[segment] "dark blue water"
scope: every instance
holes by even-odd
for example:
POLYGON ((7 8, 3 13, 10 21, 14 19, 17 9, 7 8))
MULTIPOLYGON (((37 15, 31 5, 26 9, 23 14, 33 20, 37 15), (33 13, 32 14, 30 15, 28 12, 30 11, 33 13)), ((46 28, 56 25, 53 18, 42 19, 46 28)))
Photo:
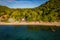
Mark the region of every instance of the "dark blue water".
POLYGON ((28 30, 28 26, 0 26, 0 40, 60 40, 60 32, 59 27, 56 32, 49 31, 43 30, 39 29, 41 30, 31 30, 33 29, 28 30))

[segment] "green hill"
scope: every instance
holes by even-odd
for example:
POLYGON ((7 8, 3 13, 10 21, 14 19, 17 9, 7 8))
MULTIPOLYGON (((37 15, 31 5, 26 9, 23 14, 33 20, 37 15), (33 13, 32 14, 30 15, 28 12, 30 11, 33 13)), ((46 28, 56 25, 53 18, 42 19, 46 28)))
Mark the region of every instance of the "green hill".
POLYGON ((0 18, 3 18, 1 19, 5 18, 6 20, 7 22, 9 18, 12 18, 17 21, 21 21, 24 17, 25 21, 37 21, 41 22, 39 21, 49 22, 60 21, 60 0, 49 0, 49 1, 43 4, 38 7, 34 8, 24 8, 26 9, 17 8, 15 9, 4 6, 1 6, 0 4, 0 18), (6 17, 4 16, 7 15, 6 17), (7 18, 8 19, 6 19, 6 18, 7 18))

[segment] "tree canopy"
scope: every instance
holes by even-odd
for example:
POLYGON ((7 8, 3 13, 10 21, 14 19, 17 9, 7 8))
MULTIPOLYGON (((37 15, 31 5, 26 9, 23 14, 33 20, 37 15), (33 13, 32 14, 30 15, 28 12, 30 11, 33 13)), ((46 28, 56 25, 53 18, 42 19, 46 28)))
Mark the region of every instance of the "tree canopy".
POLYGON ((4 15, 7 15, 8 20, 9 18, 13 18, 18 21, 22 20, 23 18, 27 21, 37 21, 41 22, 39 21, 49 22, 60 21, 60 0, 49 0, 49 1, 43 4, 38 7, 34 8, 24 8, 26 9, 17 8, 15 9, 4 6, 1 6, 0 4, 0 17, 4 15))

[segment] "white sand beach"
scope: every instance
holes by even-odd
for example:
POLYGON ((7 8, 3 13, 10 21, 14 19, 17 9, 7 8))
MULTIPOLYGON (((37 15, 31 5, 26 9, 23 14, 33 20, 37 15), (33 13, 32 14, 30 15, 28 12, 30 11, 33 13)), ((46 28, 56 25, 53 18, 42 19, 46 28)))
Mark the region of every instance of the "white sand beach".
POLYGON ((10 23, 0 22, 0 25, 38 25, 49 26, 60 26, 60 22, 12 22, 10 23))

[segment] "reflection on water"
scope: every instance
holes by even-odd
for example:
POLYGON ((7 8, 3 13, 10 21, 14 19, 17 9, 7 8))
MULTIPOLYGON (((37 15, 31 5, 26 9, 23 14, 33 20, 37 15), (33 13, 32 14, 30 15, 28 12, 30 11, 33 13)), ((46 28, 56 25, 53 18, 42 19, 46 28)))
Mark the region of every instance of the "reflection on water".
POLYGON ((46 26, 0 26, 0 40, 60 40, 60 28, 58 27, 52 27, 48 26, 50 27, 46 26), (54 30, 54 31, 53 32, 53 30, 54 30))

